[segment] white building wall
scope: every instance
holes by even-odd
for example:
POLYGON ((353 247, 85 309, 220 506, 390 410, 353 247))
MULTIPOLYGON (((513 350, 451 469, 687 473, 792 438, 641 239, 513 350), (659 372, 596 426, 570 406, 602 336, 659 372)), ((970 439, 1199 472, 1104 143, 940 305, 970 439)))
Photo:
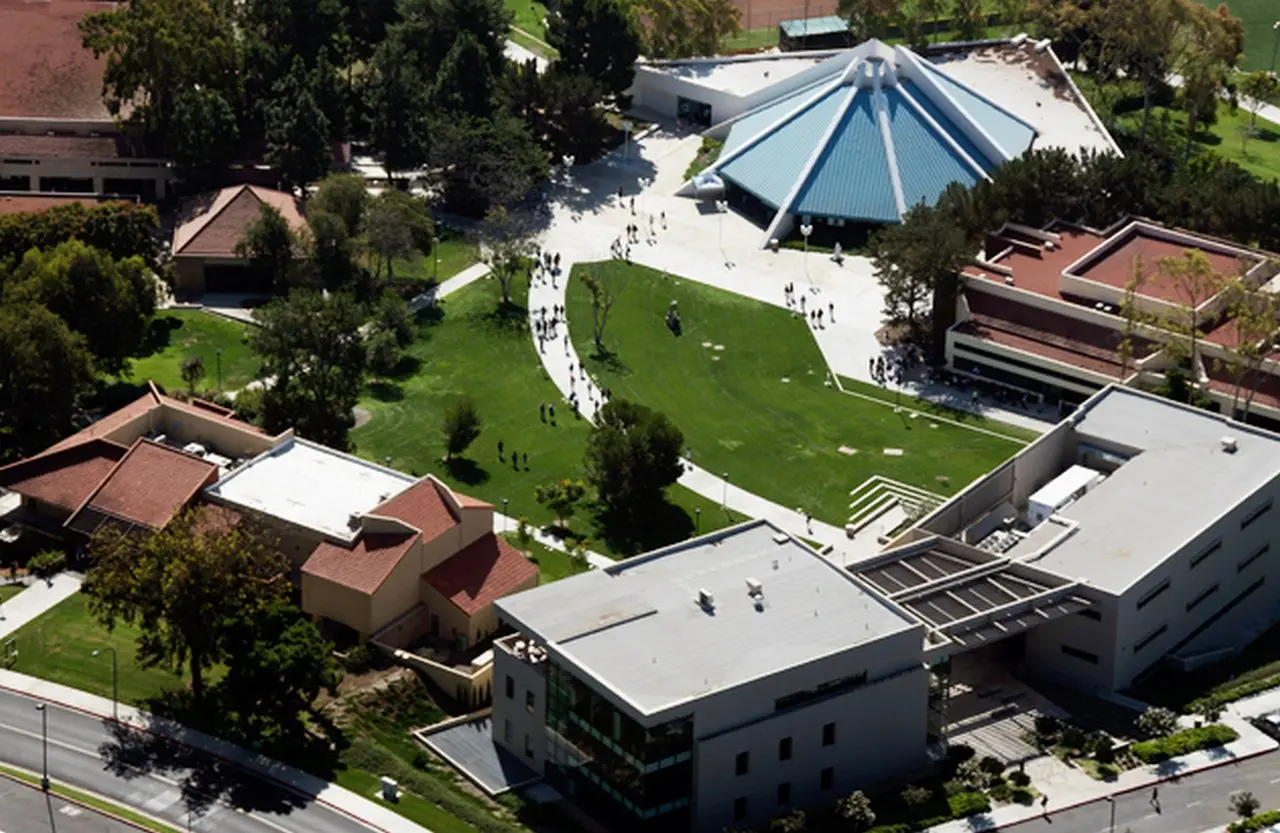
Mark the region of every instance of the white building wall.
POLYGON ((491 726, 494 741, 528 764, 539 775, 544 771, 547 741, 546 729, 546 662, 533 666, 526 660, 512 655, 507 649, 515 639, 526 639, 522 636, 509 636, 494 643, 491 726), (531 712, 528 706, 530 694, 534 705, 531 712))

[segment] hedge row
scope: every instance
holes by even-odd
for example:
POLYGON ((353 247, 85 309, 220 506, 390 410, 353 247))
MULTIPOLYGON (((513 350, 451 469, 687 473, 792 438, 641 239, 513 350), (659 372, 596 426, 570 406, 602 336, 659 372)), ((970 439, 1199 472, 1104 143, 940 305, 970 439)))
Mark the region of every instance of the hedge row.
POLYGON ((1210 705, 1219 708, 1235 701, 1275 688, 1280 682, 1275 674, 1262 679, 1250 681, 1224 688, 1204 697, 1198 698, 1187 705, 1184 711, 1188 713, 1196 713, 1201 706, 1210 705))
POLYGON ((1250 818, 1229 824, 1227 828, 1228 833, 1255 833, 1264 829, 1280 823, 1280 810, 1272 810, 1254 816, 1250 818))
POLYGON ((1144 763, 1156 763, 1203 749, 1220 746, 1238 739, 1239 735, 1235 730, 1223 725, 1213 725, 1185 730, 1163 738, 1135 743, 1130 747, 1130 751, 1144 763))

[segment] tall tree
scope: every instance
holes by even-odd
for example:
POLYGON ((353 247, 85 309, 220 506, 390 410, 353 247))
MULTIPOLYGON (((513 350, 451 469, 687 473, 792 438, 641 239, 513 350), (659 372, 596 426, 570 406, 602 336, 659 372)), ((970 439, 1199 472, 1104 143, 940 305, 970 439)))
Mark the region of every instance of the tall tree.
POLYGON ((279 170, 286 188, 304 193, 308 185, 322 178, 332 165, 329 121, 317 104, 312 92, 313 72, 308 70, 300 56, 294 58, 291 70, 273 86, 271 99, 266 109, 267 162, 279 170))
POLYGON ((982 0, 952 0, 950 8, 953 28, 961 41, 978 40, 984 36, 986 29, 986 14, 982 0))
POLYGON ((174 115, 169 133, 169 150, 181 176, 187 182, 196 186, 214 184, 226 166, 235 156, 239 135, 236 112, 223 94, 213 89, 194 87, 178 93, 174 102, 174 115))
POLYGON ((463 397, 453 403, 446 409, 442 424, 442 435, 446 451, 445 460, 449 461, 461 454, 470 446, 479 435, 482 423, 476 405, 470 397, 463 397))
POLYGON ((249 269, 254 272, 261 285, 269 286, 279 293, 285 293, 297 283, 300 275, 295 265, 299 246, 296 234, 282 214, 275 208, 264 203, 260 208, 259 217, 246 228, 243 236, 236 246, 237 255, 247 260, 249 269))
POLYGON ((1202 122, 1211 121, 1216 111, 1219 97, 1231 72, 1239 62, 1243 47, 1243 31, 1239 20, 1230 16, 1223 5, 1214 11, 1189 0, 1181 0, 1182 23, 1179 27, 1172 68, 1182 76, 1182 105, 1187 114, 1184 160, 1189 159, 1195 134, 1202 122))
POLYGON ((524 214, 509 212, 505 207, 499 206, 489 210, 480 228, 479 235, 481 260, 490 268, 490 276, 497 280, 502 292, 502 305, 510 305, 515 279, 528 268, 528 263, 536 248, 529 218, 524 214))
POLYGON ((587 478, 597 490, 598 499, 610 513, 621 519, 635 521, 663 502, 666 487, 676 482, 683 470, 681 455, 684 445, 683 433, 665 415, 629 401, 615 399, 607 402, 598 412, 596 424, 589 437, 584 462, 587 478))
POLYGON ((325 211, 316 211, 313 207, 308 213, 308 225, 310 229, 310 250, 311 270, 322 286, 328 290, 346 291, 361 296, 366 292, 365 272, 358 263, 355 243, 351 238, 342 219, 336 215, 325 211))
POLYGON ((624 94, 634 81, 634 65, 639 55, 639 32, 622 0, 562 0, 553 14, 548 17, 547 41, 559 52, 554 67, 567 73, 584 75, 599 83, 607 102, 624 110, 630 108, 624 94))
POLYGON ((505 43, 513 18, 503 0, 402 0, 399 6, 403 22, 398 27, 417 54, 420 69, 426 77, 435 77, 456 42, 464 33, 473 37, 488 60, 490 74, 496 78, 502 74, 506 62, 505 43))
POLYGON ((361 233, 364 217, 370 201, 366 182, 359 174, 331 174, 319 183, 308 205, 308 213, 319 211, 328 213, 341 218, 348 236, 355 237, 361 233))
POLYGON ((681 58, 716 54, 721 51, 724 40, 740 31, 739 10, 730 0, 633 0, 631 10, 640 32, 641 52, 650 58, 681 58))
POLYGON ((348 433, 354 423, 353 413, 363 381, 366 357, 359 329, 364 320, 361 309, 350 296, 339 292, 326 297, 315 291, 295 290, 286 299, 278 299, 255 311, 260 325, 250 333, 250 345, 262 361, 262 375, 273 380, 263 391, 263 412, 265 427, 272 433, 292 427, 302 436, 340 450, 349 448, 348 433))
POLYGON ((375 53, 365 74, 364 95, 369 115, 369 135, 374 148, 381 154, 383 167, 391 179, 398 173, 423 167, 427 159, 429 146, 428 101, 431 86, 419 65, 419 55, 409 47, 403 29, 396 29, 391 32, 375 53))
POLYGON ((1198 363, 1200 358, 1198 348, 1201 326, 1204 322, 1202 306, 1225 288, 1227 282, 1224 276, 1215 271, 1211 262, 1202 250, 1188 249, 1178 256, 1163 257, 1157 260, 1157 274, 1173 287, 1183 307, 1176 315, 1166 320, 1167 327, 1186 336, 1189 346, 1189 359, 1194 385, 1198 385, 1199 377, 1198 363))
POLYGON ((491 119, 455 118, 439 125, 434 140, 433 164, 444 172, 442 184, 446 206, 462 214, 475 217, 482 216, 492 205, 509 205, 524 199, 537 183, 545 180, 550 172, 547 152, 540 146, 520 119, 500 113, 491 119))
POLYGON ((602 355, 606 352, 603 342, 604 333, 613 308, 621 292, 623 285, 618 274, 611 270, 607 270, 599 276, 586 272, 581 275, 581 279, 588 291, 591 303, 593 334, 593 339, 597 353, 602 355))
POLYGON ((437 109, 451 113, 460 113, 483 119, 489 117, 493 112, 496 81, 484 49, 473 34, 463 31, 449 50, 435 77, 431 99, 437 109))
POLYGON ((898 9, 897 0, 838 0, 837 13, 846 20, 855 39, 860 42, 870 38, 881 38, 887 35, 888 29, 894 22, 898 9))
POLYGON ((271 604, 285 600, 290 592, 287 561, 270 540, 246 521, 234 524, 214 520, 222 516, 216 507, 189 508, 159 531, 147 532, 120 524, 107 523, 91 539, 87 547, 92 563, 83 587, 91 614, 109 629, 122 622, 139 630, 136 659, 143 668, 160 667, 190 673, 192 695, 198 704, 205 695, 205 673, 226 656, 229 623, 238 617, 258 615, 271 604))
POLYGON ((1268 375, 1261 371, 1272 353, 1272 341, 1277 329, 1277 318, 1280 314, 1280 303, 1274 293, 1262 289, 1252 288, 1238 278, 1230 282, 1224 291, 1226 313, 1233 322, 1232 339, 1221 345, 1226 354, 1226 366, 1233 382, 1233 392, 1231 413, 1233 417, 1240 412, 1241 394, 1245 395, 1242 418, 1246 420, 1258 388, 1268 375))
POLYGON ((69 433, 79 400, 90 391, 94 376, 92 355, 86 347, 84 337, 72 331, 63 320, 43 306, 35 303, 0 302, 0 460, 32 454, 69 433))
POLYGON ((369 247, 375 258, 374 277, 380 276, 385 265, 387 279, 392 278, 392 263, 394 259, 406 257, 415 251, 430 253, 434 242, 435 230, 424 201, 397 190, 386 190, 372 201, 366 216, 365 227, 369 247))

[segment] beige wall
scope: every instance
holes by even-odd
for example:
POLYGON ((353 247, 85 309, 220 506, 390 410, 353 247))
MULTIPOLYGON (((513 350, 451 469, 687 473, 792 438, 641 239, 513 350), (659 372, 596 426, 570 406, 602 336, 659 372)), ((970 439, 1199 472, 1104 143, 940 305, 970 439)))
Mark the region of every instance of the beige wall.
POLYGON ((406 612, 419 602, 422 571, 419 569, 424 545, 418 535, 409 550, 379 587, 373 592, 372 601, 371 621, 368 633, 375 632, 406 612))
POLYGON ((422 582, 422 600, 428 609, 430 615, 438 618, 438 634, 440 638, 453 640, 460 634, 466 634, 468 647, 475 644, 471 620, 465 613, 426 582, 422 582))
POLYGON ((303 611, 311 616, 327 618, 346 625, 366 637, 375 630, 370 627, 372 607, 371 600, 368 595, 326 579, 303 573, 301 577, 301 606, 303 611))
POLYGON ((127 446, 149 432, 163 433, 170 438, 184 442, 195 442, 203 444, 210 450, 228 457, 254 457, 273 447, 278 439, 261 434, 247 426, 242 427, 216 418, 183 411, 163 405, 115 428, 103 437, 127 446))

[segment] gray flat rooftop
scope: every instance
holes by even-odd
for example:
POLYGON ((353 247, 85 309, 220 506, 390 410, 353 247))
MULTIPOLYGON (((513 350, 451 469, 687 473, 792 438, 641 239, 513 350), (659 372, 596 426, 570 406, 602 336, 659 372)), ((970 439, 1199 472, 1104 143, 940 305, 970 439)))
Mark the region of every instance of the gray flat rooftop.
POLYGON ((657 72, 736 96, 747 96, 806 70, 831 56, 830 52, 795 52, 755 56, 695 59, 637 64, 637 69, 657 72))
POLYGON ((601 685, 632 704, 641 714, 655 714, 676 705, 899 632, 923 626, 859 584, 849 574, 768 523, 757 521, 495 601, 501 615, 601 685), (747 592, 747 578, 757 579, 763 586, 763 604, 758 608, 747 592), (713 612, 704 611, 695 600, 700 589, 712 592, 715 602, 713 612))
POLYGON ((540 775, 518 757, 495 743, 490 717, 484 717, 476 720, 459 724, 431 734, 419 733, 418 737, 430 748, 458 769, 492 796, 540 779, 540 775))
MULTIPOLYGON (((1077 531, 1029 563, 1119 594, 1225 514, 1247 501, 1252 494, 1280 475, 1280 436, 1230 421, 1225 417, 1123 388, 1112 388, 1086 408, 1074 428, 1079 443, 1130 450, 1134 455, 1089 492, 1057 514, 1080 525, 1077 531), (1234 437, 1239 447, 1233 454, 1222 450, 1221 438, 1234 437)), ((1007 553, 1015 559, 1024 558, 1046 543, 1045 535, 1031 535, 1007 553)))
POLYGON ((356 533, 347 525, 351 514, 363 514, 417 482, 408 475, 302 439, 292 439, 284 442, 228 475, 206 490, 206 494, 220 502, 253 510, 341 541, 353 541, 356 533))

